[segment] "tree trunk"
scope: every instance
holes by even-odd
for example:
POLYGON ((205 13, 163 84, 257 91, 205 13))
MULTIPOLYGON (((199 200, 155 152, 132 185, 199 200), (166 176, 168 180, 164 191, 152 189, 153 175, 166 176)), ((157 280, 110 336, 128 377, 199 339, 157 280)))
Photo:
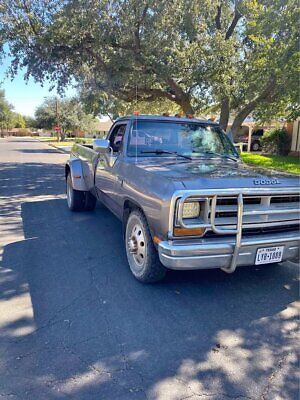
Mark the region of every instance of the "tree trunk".
POLYGON ((250 108, 249 105, 246 105, 236 116, 234 120, 232 125, 231 130, 233 134, 233 137, 236 137, 240 129, 243 122, 250 113, 254 110, 255 106, 250 108))
POLYGON ((228 125, 230 110, 230 106, 229 97, 224 97, 221 101, 221 106, 220 119, 219 123, 221 128, 222 129, 226 131, 228 125))
POLYGON ((254 111, 258 104, 262 102, 271 101, 274 96, 276 87, 276 78, 273 76, 271 76, 265 88, 261 93, 260 95, 259 95, 247 104, 239 111, 234 120, 231 129, 233 134, 233 138, 237 134, 243 122, 249 114, 253 111, 254 111))
POLYGON ((187 95, 185 98, 182 98, 175 102, 179 105, 180 105, 183 111, 186 115, 193 115, 194 113, 193 107, 191 105, 190 100, 187 95))

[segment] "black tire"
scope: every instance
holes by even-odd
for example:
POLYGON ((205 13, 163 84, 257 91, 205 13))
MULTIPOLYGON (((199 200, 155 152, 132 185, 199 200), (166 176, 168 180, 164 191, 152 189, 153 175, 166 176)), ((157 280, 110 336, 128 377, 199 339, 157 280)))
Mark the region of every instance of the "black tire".
POLYGON ((93 211, 95 209, 97 200, 96 198, 92 193, 88 192, 84 192, 84 210, 89 211, 93 211))
POLYGON ((68 174, 66 182, 67 186, 67 202, 68 206, 71 211, 80 211, 84 210, 85 204, 85 193, 82 191, 80 191, 73 189, 71 176, 72 175, 68 174))
POLYGON ((126 224, 125 241, 126 253, 130 269, 135 278, 141 282, 146 283, 151 283, 159 281, 163 279, 166 273, 166 268, 160 263, 158 253, 153 243, 149 228, 144 214, 138 210, 134 210, 130 214, 126 224), (136 248, 133 246, 136 242, 136 248), (141 235, 138 234, 141 230, 141 235), (136 250, 136 253, 131 252, 136 250))
POLYGON ((261 147, 259 142, 255 141, 257 142, 254 142, 251 146, 251 150, 254 151, 259 151, 261 147))

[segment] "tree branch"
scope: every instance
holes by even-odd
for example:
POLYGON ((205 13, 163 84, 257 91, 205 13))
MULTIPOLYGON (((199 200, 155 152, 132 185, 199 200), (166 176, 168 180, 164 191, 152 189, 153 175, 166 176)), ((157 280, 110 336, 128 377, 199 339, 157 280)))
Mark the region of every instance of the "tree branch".
POLYGON ((271 75, 267 84, 261 93, 255 98, 251 101, 246 104, 238 113, 235 118, 232 125, 232 131, 235 133, 240 127, 242 123, 245 119, 256 107, 259 103, 264 102, 272 101, 275 92, 276 86, 276 78, 273 74, 272 77, 271 75))
POLYGON ((237 2, 235 9, 235 11, 233 19, 226 32, 225 36, 225 40, 228 40, 232 35, 239 20, 242 16, 242 15, 237 8, 238 4, 237 2))
POLYGON ((221 30, 221 18, 222 4, 220 3, 217 7, 217 13, 215 18, 216 28, 219 30, 221 30))
POLYGON ((26 2, 26 0, 22 0, 23 4, 24 10, 29 22, 29 24, 33 32, 37 37, 38 35, 38 33, 34 24, 30 15, 30 11, 26 2))

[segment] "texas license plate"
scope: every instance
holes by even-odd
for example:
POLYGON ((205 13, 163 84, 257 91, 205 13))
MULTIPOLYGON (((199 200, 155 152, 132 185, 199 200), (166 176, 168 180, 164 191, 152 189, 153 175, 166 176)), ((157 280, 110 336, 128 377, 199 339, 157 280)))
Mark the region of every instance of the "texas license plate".
POLYGON ((277 247, 272 247, 262 248, 258 249, 256 254, 255 265, 265 264, 270 263, 276 263, 281 261, 282 259, 283 254, 284 246, 279 246, 277 247))

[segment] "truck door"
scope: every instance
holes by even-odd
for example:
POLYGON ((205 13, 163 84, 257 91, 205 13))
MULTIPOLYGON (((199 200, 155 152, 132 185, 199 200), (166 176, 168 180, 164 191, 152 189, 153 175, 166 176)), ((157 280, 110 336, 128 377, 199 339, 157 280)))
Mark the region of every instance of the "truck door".
POLYGON ((110 141, 111 153, 109 154, 100 155, 96 169, 95 178, 95 184, 100 200, 118 216, 120 212, 116 197, 116 189, 118 186, 118 158, 121 153, 127 123, 117 123, 113 128, 107 139, 110 141))

